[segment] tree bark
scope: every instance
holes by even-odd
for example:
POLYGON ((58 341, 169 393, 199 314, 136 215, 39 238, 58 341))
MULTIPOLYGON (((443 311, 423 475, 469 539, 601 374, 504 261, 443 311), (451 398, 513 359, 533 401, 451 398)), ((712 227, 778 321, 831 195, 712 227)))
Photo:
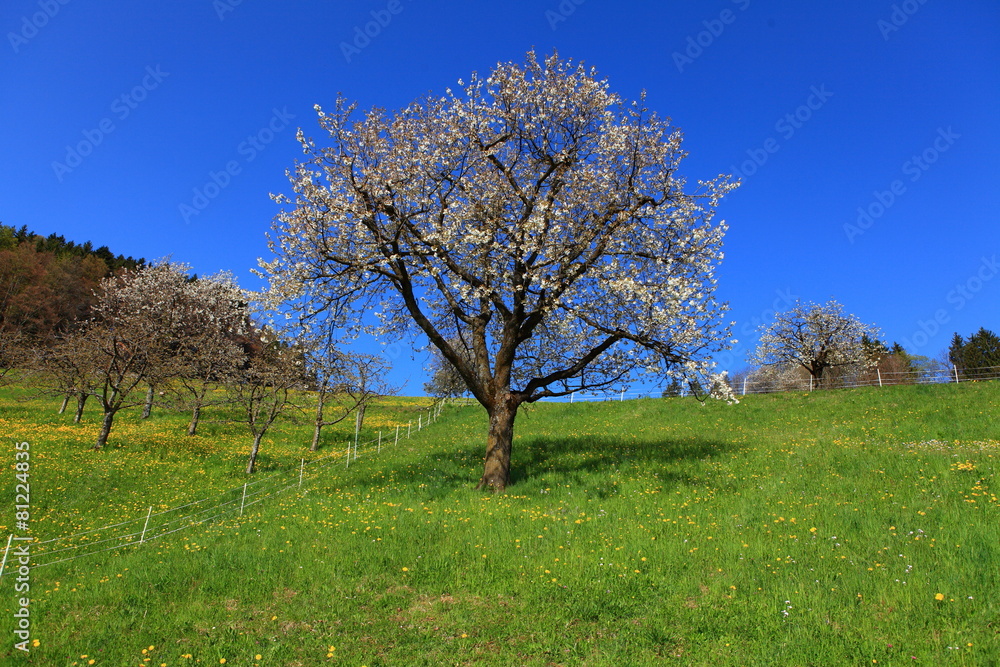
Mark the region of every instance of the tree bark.
POLYGON ((254 439, 246 472, 247 474, 251 474, 254 472, 255 468, 256 459, 258 455, 261 440, 264 434, 262 431, 254 436, 254 439))
POLYGON ((153 407, 154 393, 155 393, 153 385, 150 385, 147 390, 146 399, 142 415, 143 420, 147 418, 151 415, 152 405, 153 407))
POLYGON ((74 418, 74 423, 79 423, 81 422, 84 411, 85 404, 89 395, 81 391, 77 396, 77 405, 76 412, 74 418))
POLYGON ((325 398, 324 392, 320 391, 318 397, 318 402, 312 443, 309 451, 317 451, 319 447, 320 438, 322 426, 324 425, 323 414, 325 398))
POLYGON ((510 482, 510 466, 514 425, 519 400, 507 391, 495 404, 490 413, 489 429, 483 475, 476 489, 481 490, 491 489, 494 493, 503 493, 510 482))
POLYGON ((201 405, 196 403, 192 410, 192 417, 187 431, 187 435, 192 436, 196 435, 196 433, 200 417, 201 405))
POLYGON ((99 450, 105 446, 113 424, 115 413, 111 411, 105 411, 100 432, 95 445, 92 449, 99 450))

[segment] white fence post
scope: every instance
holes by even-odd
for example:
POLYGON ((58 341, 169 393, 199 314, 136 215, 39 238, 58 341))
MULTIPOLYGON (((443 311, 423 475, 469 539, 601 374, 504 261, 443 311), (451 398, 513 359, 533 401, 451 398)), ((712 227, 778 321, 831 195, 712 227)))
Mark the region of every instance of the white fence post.
POLYGON ((13 534, 10 534, 4 553, 3 559, 0 563, 0 578, 2 576, 10 546, 14 536, 13 534))
POLYGON ((152 510, 152 506, 150 506, 147 515, 143 530, 140 539, 140 544, 144 543, 144 538, 148 525, 152 510))
POLYGON ((571 395, 571 401, 569 402, 573 403, 575 398, 575 392, 572 392, 571 395))
POLYGON ((957 371, 957 366, 953 364, 953 369, 955 381, 957 384, 959 381, 959 377, 957 371))
POLYGON ((876 368, 878 379, 879 387, 883 387, 882 379, 880 371, 880 369, 876 368))
POLYGON ((242 499, 241 500, 240 515, 242 518, 244 512, 246 493, 247 487, 247 483, 245 483, 243 489, 242 499))
POLYGON ((399 433, 399 426, 397 423, 395 430, 395 435, 394 446, 398 445, 399 433))
POLYGON ((303 476, 304 466, 304 458, 300 460, 300 466, 299 485, 298 483, 299 488, 301 488, 303 476))
POLYGON ((380 453, 381 447, 381 431, 379 431, 378 434, 378 445, 377 452, 380 453))

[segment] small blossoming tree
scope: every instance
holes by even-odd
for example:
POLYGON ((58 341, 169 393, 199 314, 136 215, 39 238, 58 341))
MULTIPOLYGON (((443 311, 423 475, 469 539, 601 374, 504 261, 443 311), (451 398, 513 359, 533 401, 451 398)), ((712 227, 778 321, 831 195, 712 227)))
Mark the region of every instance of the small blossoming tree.
POLYGON ((391 115, 377 108, 356 117, 356 108, 340 99, 330 113, 316 107, 327 137, 324 146, 298 131, 305 158, 289 176, 295 195, 274 197, 289 207, 276 217, 271 247, 276 258, 262 263, 273 301, 293 303, 303 317, 324 312, 345 313, 348 327, 384 336, 423 334, 453 367, 490 417, 481 487, 502 492, 509 482, 514 421, 519 405, 576 391, 617 386, 638 375, 710 375, 710 353, 728 346, 729 327, 720 321, 726 307, 714 299, 715 277, 725 225, 711 221, 719 199, 736 186, 721 175, 690 192, 678 171, 683 156, 681 132, 639 102, 625 103, 591 70, 552 55, 541 63, 529 52, 525 65, 500 63, 486 79, 474 74, 463 90, 420 100, 391 115))
POLYGON ((844 313, 843 306, 832 299, 827 304, 798 303, 788 311, 776 314, 774 323, 761 326, 759 344, 751 358, 751 362, 763 367, 780 369, 800 367, 808 371, 816 385, 820 387, 825 372, 829 369, 841 367, 863 367, 874 365, 878 360, 870 352, 869 340, 877 340, 880 332, 876 327, 862 323, 856 316, 844 313))

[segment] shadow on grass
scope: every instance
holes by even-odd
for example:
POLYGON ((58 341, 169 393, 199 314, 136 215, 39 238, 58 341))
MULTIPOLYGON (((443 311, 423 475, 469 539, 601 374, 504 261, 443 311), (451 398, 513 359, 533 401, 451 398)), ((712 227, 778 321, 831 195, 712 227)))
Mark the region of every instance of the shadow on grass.
MULTIPOLYGON (((647 476, 658 485, 672 486, 689 482, 705 472, 699 462, 733 449, 731 444, 715 440, 695 438, 660 439, 638 442, 608 436, 528 437, 516 438, 512 454, 511 483, 507 489, 508 493, 518 495, 543 492, 546 487, 564 485, 586 489, 598 497, 618 493, 613 481, 622 479, 622 472, 629 476, 647 476)), ((378 470, 378 481, 392 480, 399 491, 408 489, 426 500, 442 498, 456 492, 469 492, 477 484, 482 473, 483 450, 472 444, 456 444, 450 447, 433 450, 406 460, 386 459, 377 462, 366 472, 359 471, 346 485, 367 487, 375 478, 368 476, 378 470)))
POLYGON ((716 456, 732 448, 732 444, 715 440, 691 438, 664 438, 651 441, 635 442, 609 436, 565 436, 561 437, 530 437, 516 440, 512 458, 511 487, 528 483, 536 479, 553 478, 565 481, 575 480, 582 484, 593 483, 595 476, 599 479, 611 472, 634 467, 655 475, 661 481, 681 482, 688 479, 684 463, 716 456))

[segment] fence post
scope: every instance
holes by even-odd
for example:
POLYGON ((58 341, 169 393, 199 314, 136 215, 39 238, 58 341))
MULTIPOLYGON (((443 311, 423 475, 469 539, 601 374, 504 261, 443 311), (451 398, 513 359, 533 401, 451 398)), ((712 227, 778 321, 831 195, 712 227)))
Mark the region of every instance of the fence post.
POLYGON ((398 445, 399 433, 399 426, 397 423, 395 430, 395 435, 394 446, 398 445))
POLYGON ((418 433, 422 428, 422 415, 418 415, 418 433))
POLYGON ((880 389, 883 385, 881 376, 880 369, 876 368, 878 379, 880 389))
POLYGON ((242 499, 241 500, 240 515, 242 518, 244 512, 246 493, 247 487, 247 483, 245 483, 243 489, 242 499))
POLYGON ((955 381, 957 384, 959 381, 959 377, 957 371, 957 366, 953 364, 953 369, 955 381))
POLYGON ((809 377, 810 383, 809 390, 810 392, 813 391, 813 387, 814 381, 813 383, 814 376, 810 375, 810 379, 809 377))
POLYGON ((408 440, 411 436, 411 430, 412 422, 408 422, 407 431, 407 438, 408 440))
POLYGON ((379 431, 378 434, 378 444, 377 453, 380 453, 381 447, 381 431, 379 431))
POLYGON ((624 387, 621 391, 620 402, 623 402, 624 398, 625 391, 624 387))
POLYGON ((144 543, 144 536, 147 529, 152 510, 152 506, 150 506, 147 515, 143 530, 140 539, 140 544, 144 543))
POLYGON ((10 546, 14 536, 13 534, 10 534, 7 544, 5 548, 4 555, 2 561, 0 561, 0 577, 2 577, 3 572, 7 558, 10 546))
POLYGON ((571 395, 571 401, 569 402, 573 403, 575 398, 575 392, 572 392, 571 395))
POLYGON ((345 468, 349 468, 349 466, 351 458, 351 444, 349 440, 348 445, 348 447, 346 460, 346 464, 345 468))
POLYGON ((303 476, 304 466, 304 459, 303 457, 300 461, 300 468, 299 485, 298 483, 299 488, 301 488, 303 476))
POLYGON ((746 396, 746 390, 747 378, 745 377, 744 376, 742 390, 742 395, 746 396))

